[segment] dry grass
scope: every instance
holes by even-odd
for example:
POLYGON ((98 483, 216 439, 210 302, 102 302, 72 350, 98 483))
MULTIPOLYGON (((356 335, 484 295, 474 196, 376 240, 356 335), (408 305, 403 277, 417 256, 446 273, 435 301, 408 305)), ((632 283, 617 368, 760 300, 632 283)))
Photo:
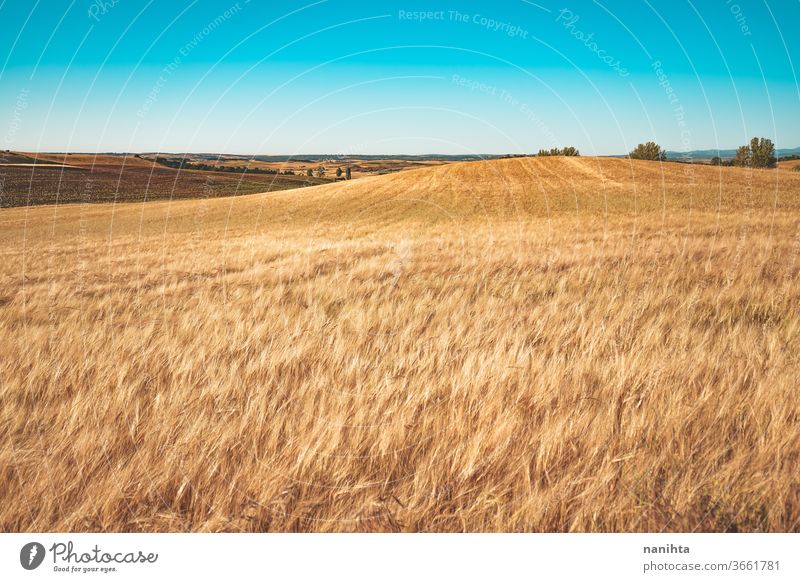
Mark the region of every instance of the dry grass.
POLYGON ((107 206, 87 205, 0 211, 0 339, 4 350, 0 364, 0 526, 1 530, 452 531, 797 531, 800 527, 800 341, 800 175, 787 170, 757 171, 611 160, 546 158, 457 164, 289 192, 223 199, 107 206))

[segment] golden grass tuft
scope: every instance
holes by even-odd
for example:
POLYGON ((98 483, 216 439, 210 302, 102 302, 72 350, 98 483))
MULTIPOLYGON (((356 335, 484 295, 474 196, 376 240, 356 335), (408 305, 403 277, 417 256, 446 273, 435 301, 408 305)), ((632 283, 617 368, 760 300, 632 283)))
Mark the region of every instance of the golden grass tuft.
POLYGON ((4 350, 0 363, 0 530, 15 531, 797 531, 800 518, 800 284, 800 175, 788 170, 760 171, 588 158, 545 158, 454 164, 294 191, 224 199, 119 205, 78 205, 0 210, 0 339, 4 350))

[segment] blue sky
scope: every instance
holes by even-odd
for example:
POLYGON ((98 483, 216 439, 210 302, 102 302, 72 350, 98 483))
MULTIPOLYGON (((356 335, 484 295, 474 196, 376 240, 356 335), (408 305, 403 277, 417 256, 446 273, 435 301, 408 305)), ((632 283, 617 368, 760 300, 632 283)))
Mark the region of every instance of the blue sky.
POLYGON ((800 146, 800 90, 794 67, 800 66, 800 1, 578 1, 434 2, 322 0, 274 2, 86 0, 0 1, 0 131, 5 136, 1 148, 35 151, 177 151, 262 154, 343 153, 522 153, 555 146, 576 145, 585 154, 620 154, 651 138, 670 150, 732 148, 754 135, 771 137, 780 148, 800 146))

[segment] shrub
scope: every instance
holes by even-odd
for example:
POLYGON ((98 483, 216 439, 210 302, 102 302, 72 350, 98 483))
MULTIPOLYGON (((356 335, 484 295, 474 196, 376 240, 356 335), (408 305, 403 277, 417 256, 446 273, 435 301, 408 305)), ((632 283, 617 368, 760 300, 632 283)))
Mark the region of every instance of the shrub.
POLYGON ((644 143, 640 143, 630 152, 629 157, 630 159, 664 161, 667 159, 666 153, 659 145, 651 141, 644 143))

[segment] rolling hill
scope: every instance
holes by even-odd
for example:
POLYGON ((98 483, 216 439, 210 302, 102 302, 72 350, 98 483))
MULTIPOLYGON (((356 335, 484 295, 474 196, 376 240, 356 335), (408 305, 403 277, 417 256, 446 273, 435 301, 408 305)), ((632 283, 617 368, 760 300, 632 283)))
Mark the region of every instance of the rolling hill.
MULTIPOLYGON (((125 204, 89 208, 62 203, 57 210, 44 210, 45 215, 55 212, 56 220, 46 227, 69 231, 78 215, 99 223, 113 216, 117 232, 152 230, 159 232, 194 230, 201 221, 207 237, 219 229, 227 236, 238 229, 260 231, 277 225, 306 228, 320 222, 335 229, 355 225, 367 230, 394 223, 447 223, 452 221, 525 220, 550 217, 573 218, 621 218, 642 213, 664 213, 673 211, 736 212, 747 209, 776 210, 797 210, 800 175, 787 168, 776 171, 753 171, 737 168, 638 161, 613 158, 530 157, 456 163, 306 188, 243 196, 212 199, 125 204)), ((9 210, 6 215, 11 218, 21 211, 9 210)), ((140 165, 149 168, 149 162, 139 161, 140 165)), ((35 220, 27 229, 38 227, 35 220)))

